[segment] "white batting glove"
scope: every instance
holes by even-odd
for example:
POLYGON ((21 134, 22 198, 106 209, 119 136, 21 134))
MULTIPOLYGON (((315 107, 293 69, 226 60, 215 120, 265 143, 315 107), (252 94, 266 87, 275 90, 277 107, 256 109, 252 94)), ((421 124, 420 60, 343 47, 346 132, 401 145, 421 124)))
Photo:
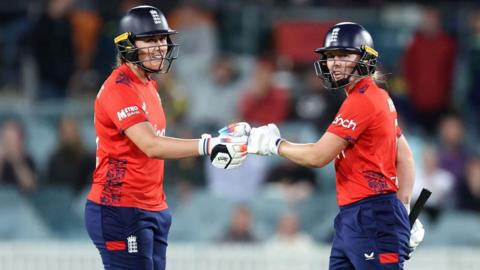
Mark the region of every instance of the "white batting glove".
POLYGON ((412 254, 421 242, 423 241, 425 233, 425 230, 422 223, 421 223, 419 219, 416 219, 416 220, 413 226, 412 226, 410 239, 409 243, 410 251, 409 258, 411 258, 412 254))
POLYGON ((246 122, 236 122, 238 123, 233 123, 226 126, 219 130, 218 133, 221 135, 227 135, 236 137, 247 136, 250 134, 251 129, 250 125, 246 122))
MULTIPOLYGON (((417 218, 411 229, 411 234, 409 242, 410 253, 408 254, 408 258, 411 258, 413 253, 420 243, 423 241, 425 233, 425 229, 424 229, 423 225, 418 218, 417 218)), ((410 204, 406 204, 404 203, 405 208, 407 209, 407 212, 409 215, 410 211, 410 204)))
POLYGON ((198 150, 200 155, 209 155, 212 165, 218 168, 227 169, 233 169, 238 167, 242 164, 246 157, 247 153, 247 146, 248 136, 239 136, 235 137, 224 134, 217 137, 213 137, 209 134, 203 134, 198 144, 198 150))
POLYGON ((278 148, 280 144, 283 140, 280 135, 280 132, 278 128, 275 124, 270 124, 256 128, 251 128, 250 135, 248 141, 248 153, 266 156, 269 155, 278 155, 278 148))

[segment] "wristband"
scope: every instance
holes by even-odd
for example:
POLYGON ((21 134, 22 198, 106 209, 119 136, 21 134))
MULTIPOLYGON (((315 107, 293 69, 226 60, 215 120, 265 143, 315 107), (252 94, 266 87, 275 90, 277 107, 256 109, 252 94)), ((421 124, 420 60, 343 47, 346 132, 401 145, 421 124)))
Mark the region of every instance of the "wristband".
POLYGON ((198 152, 200 156, 204 156, 210 154, 208 153, 210 140, 211 139, 211 135, 209 134, 202 134, 201 139, 199 139, 198 144, 198 152))
POLYGON ((279 137, 279 139, 278 137, 275 141, 274 149, 273 149, 274 151, 272 152, 276 155, 278 155, 279 145, 280 147, 281 142, 282 142, 285 140, 283 139, 279 137))

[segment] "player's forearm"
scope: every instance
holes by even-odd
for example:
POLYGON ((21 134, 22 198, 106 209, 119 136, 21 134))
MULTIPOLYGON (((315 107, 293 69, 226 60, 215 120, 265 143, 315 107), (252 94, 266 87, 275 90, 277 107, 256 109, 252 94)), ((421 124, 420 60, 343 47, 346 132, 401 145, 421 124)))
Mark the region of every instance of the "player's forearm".
POLYGON ((145 146, 142 150, 145 154, 151 158, 162 159, 179 159, 192 157, 199 156, 198 145, 199 139, 182 139, 170 137, 155 137, 150 143, 145 146))
POLYGON ((125 130, 125 133, 134 144, 150 158, 165 159, 178 159, 199 156, 199 139, 183 139, 161 136, 157 136, 151 124, 147 122, 141 122, 130 127, 125 130))
POLYGON ((398 181, 399 189, 397 192, 397 197, 404 203, 410 203, 411 198, 414 185, 415 181, 415 164, 412 152, 405 138, 402 136, 399 141, 398 145, 397 160, 396 165, 398 181))
POLYGON ((296 144, 285 141, 280 144, 279 149, 279 155, 280 155, 300 165, 317 168, 321 168, 329 163, 344 150, 348 143, 347 141, 332 133, 326 132, 316 143, 304 144, 296 144))
POLYGON ((415 176, 414 161, 412 157, 408 157, 401 161, 397 162, 397 174, 399 186, 399 190, 397 191, 397 195, 400 200, 404 203, 410 203, 411 198, 415 180, 415 176))
POLYGON ((279 155, 299 165, 308 167, 319 168, 324 166, 330 162, 322 153, 315 150, 315 144, 311 143, 307 144, 300 144, 292 143, 287 141, 283 141, 279 147, 279 155))

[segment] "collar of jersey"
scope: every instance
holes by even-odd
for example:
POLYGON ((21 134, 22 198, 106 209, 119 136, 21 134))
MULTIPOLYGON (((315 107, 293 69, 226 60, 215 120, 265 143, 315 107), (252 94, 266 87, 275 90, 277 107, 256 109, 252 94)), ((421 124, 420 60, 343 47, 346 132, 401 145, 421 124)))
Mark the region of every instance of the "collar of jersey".
POLYGON ((353 88, 348 92, 350 93, 354 93, 352 92, 357 91, 364 87, 368 87, 373 84, 374 84, 373 80, 370 76, 366 76, 357 82, 353 88))
POLYGON ((124 63, 118 68, 120 72, 122 72, 123 73, 133 81, 136 83, 143 84, 148 84, 149 82, 150 81, 145 82, 140 79, 131 69, 126 63, 124 63))

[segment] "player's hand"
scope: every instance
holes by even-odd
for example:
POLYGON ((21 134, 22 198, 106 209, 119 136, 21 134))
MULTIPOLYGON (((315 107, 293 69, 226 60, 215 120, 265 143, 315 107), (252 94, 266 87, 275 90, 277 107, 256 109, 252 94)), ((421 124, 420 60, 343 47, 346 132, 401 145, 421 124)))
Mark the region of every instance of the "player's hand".
POLYGON ((228 125, 224 127, 218 131, 219 135, 226 135, 235 137, 248 136, 249 136, 251 129, 250 125, 246 122, 236 122, 238 123, 233 123, 228 125))
POLYGON ((227 134, 222 134, 217 137, 213 137, 209 134, 203 134, 201 139, 199 141, 199 155, 210 155, 210 159, 213 166, 224 169, 231 169, 239 167, 245 159, 247 154, 247 146, 248 136, 231 136, 227 134))
POLYGON ((424 239, 425 231, 423 225, 418 218, 416 220, 413 226, 412 226, 410 239, 409 244, 410 252, 408 256, 410 259, 412 256, 412 254, 418 246, 423 240, 424 239))
POLYGON ((274 124, 270 124, 256 128, 251 128, 250 135, 248 141, 248 153, 256 154, 261 155, 278 155, 278 148, 283 139, 281 138, 279 128, 274 124))

